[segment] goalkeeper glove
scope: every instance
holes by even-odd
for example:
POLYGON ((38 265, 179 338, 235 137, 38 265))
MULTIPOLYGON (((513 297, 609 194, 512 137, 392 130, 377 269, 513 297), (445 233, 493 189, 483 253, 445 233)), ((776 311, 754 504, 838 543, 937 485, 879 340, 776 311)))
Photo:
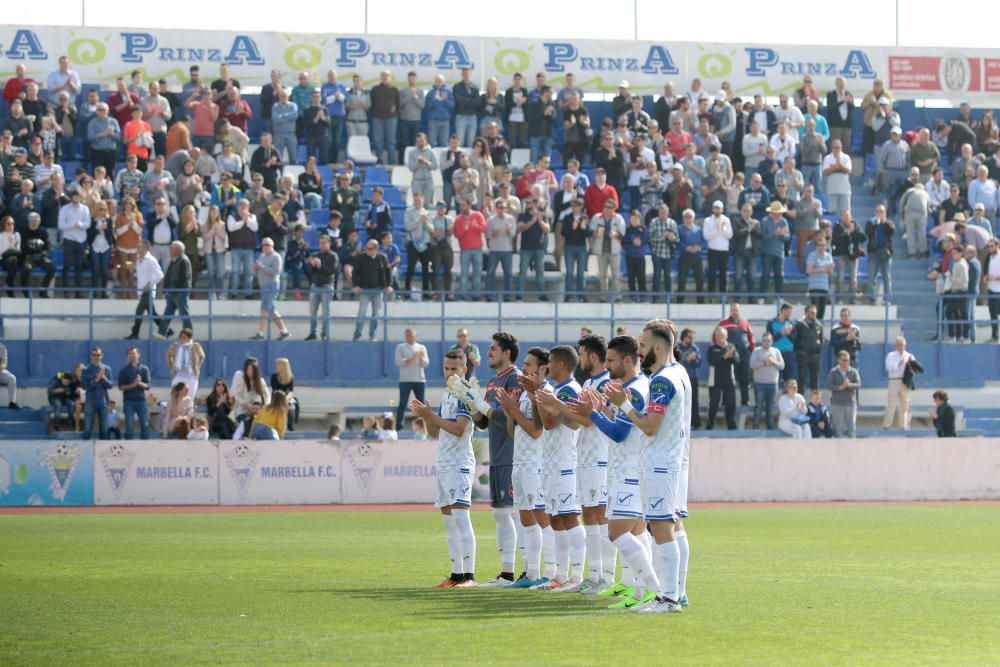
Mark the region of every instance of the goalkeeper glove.
POLYGON ((466 380, 457 374, 448 379, 447 383, 448 391, 466 405, 470 410, 486 416, 491 406, 479 396, 480 390, 478 380, 474 377, 470 380, 466 380))

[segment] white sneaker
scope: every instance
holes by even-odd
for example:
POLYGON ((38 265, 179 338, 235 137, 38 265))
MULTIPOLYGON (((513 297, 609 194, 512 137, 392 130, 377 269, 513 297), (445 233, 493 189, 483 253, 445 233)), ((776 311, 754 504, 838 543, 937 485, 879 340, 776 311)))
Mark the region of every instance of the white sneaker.
POLYGON ((572 578, 557 588, 553 588, 553 592, 575 593, 580 591, 583 586, 583 582, 572 578))
POLYGON ((479 587, 484 588, 500 588, 512 583, 514 581, 499 576, 484 583, 479 584, 479 587))
POLYGON ((682 609, 679 603, 669 599, 657 597, 650 602, 640 606, 636 609, 641 613, 646 614, 669 613, 681 613, 682 609))

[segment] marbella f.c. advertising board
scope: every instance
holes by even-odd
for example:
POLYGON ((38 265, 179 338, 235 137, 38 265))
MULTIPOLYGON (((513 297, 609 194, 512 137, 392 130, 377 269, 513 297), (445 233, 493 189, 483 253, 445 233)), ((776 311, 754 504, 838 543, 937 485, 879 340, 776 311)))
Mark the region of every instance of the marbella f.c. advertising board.
POLYGON ((43 81, 64 54, 84 81, 109 86, 115 78, 140 69, 148 80, 162 77, 176 84, 187 81, 189 66, 199 64, 205 79, 214 80, 220 64, 229 64, 232 76, 248 87, 266 84, 274 68, 286 73, 286 82, 294 81, 293 72, 308 71, 317 85, 326 80, 326 70, 335 69, 343 76, 358 72, 366 84, 378 81, 380 71, 388 70, 396 82, 406 81, 407 72, 416 71, 420 85, 427 85, 440 73, 450 82, 458 81, 461 69, 469 67, 479 85, 495 75, 505 88, 514 72, 521 72, 532 80, 535 73, 542 73, 558 88, 568 72, 576 75, 576 85, 587 91, 614 91, 624 78, 634 92, 656 94, 668 80, 684 93, 693 78, 700 78, 705 91, 712 93, 727 81, 736 95, 775 94, 793 91, 808 74, 820 90, 830 90, 839 76, 855 94, 870 89, 873 78, 882 77, 897 98, 983 99, 1000 91, 1000 50, 927 49, 903 47, 831 46, 592 40, 531 40, 514 38, 323 34, 293 34, 273 32, 235 32, 133 28, 0 26, 0 54, 9 74, 17 63, 25 64, 30 76, 43 81))

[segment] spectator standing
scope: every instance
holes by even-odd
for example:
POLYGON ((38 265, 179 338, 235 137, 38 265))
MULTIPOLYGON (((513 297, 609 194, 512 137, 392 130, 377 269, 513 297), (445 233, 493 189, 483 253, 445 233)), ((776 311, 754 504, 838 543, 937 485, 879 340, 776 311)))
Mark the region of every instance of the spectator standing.
POLYGON ((433 86, 427 93, 425 101, 427 111, 429 142, 435 147, 443 147, 448 145, 448 139, 450 135, 450 124, 452 112, 455 106, 455 99, 453 94, 445 85, 445 77, 439 74, 435 78, 433 86))
POLYGON ((108 390, 113 386, 110 378, 112 371, 103 361, 103 353, 100 347, 94 347, 91 351, 91 363, 84 368, 81 380, 81 384, 85 394, 84 412, 85 416, 84 428, 82 436, 82 440, 89 440, 95 429, 96 422, 97 437, 103 440, 108 439, 108 390))
POLYGON ((708 246, 708 292, 725 294, 729 260, 730 241, 733 237, 733 229, 730 219, 723 214, 724 206, 722 200, 717 200, 712 203, 712 214, 704 219, 703 226, 703 234, 708 246))
POLYGON ((781 381, 798 378, 797 367, 797 361, 794 349, 795 337, 795 324, 791 319, 793 308, 790 303, 783 303, 780 308, 778 316, 767 323, 765 331, 771 334, 773 341, 773 345, 782 355, 784 366, 781 373, 781 381))
POLYGON ((735 418, 736 406, 735 387, 736 383, 735 366, 740 362, 740 354, 735 346, 728 341, 728 335, 726 329, 720 326, 716 328, 713 334, 713 344, 708 350, 709 374, 708 382, 709 390, 709 404, 706 430, 713 430, 716 416, 719 408, 720 400, 723 404, 727 429, 736 431, 736 423, 735 418))
POLYGON ((512 78, 512 86, 505 91, 504 100, 504 106, 506 113, 506 128, 512 146, 516 148, 522 148, 527 146, 525 105, 528 101, 527 92, 522 86, 523 76, 519 73, 515 73, 512 78))
POLYGON ((633 208, 630 214, 630 220, 622 239, 623 253, 625 257, 629 289, 632 294, 632 302, 646 301, 646 257, 649 253, 649 239, 646 227, 643 223, 641 209, 633 208))
POLYGON ((430 294, 432 282, 432 270, 430 265, 432 252, 434 226, 432 212, 425 207, 424 193, 414 191, 413 196, 413 207, 405 211, 405 228, 408 234, 407 251, 408 260, 405 279, 405 288, 409 298, 413 298, 412 291, 413 276, 417 265, 421 265, 422 294, 426 296, 430 294))
POLYGON ((779 415, 778 425, 780 430, 796 439, 811 439, 811 428, 807 412, 806 402, 803 396, 798 393, 798 386, 795 380, 788 380, 785 384, 785 392, 778 401, 779 415))
POLYGON ((866 224, 865 233, 868 242, 867 253, 869 260, 869 287, 870 297, 873 303, 877 303, 877 291, 878 277, 881 276, 884 284, 883 295, 885 300, 892 300, 892 265, 894 224, 887 219, 885 206, 880 204, 875 206, 874 217, 866 224))
POLYGON ((138 246, 136 269, 136 281, 140 296, 135 312, 136 316, 130 334, 125 338, 131 340, 138 339, 139 330, 142 324, 142 318, 148 312, 152 318, 157 319, 155 304, 155 295, 156 285, 165 276, 159 264, 149 251, 149 242, 141 241, 138 246))
POLYGON ((362 88, 362 80, 359 74, 353 74, 352 79, 352 86, 347 93, 346 129, 348 138, 355 136, 367 137, 369 133, 369 116, 368 112, 371 106, 370 94, 362 88))
POLYGON ((858 259, 864 252, 864 244, 868 239, 858 226, 849 211, 843 211, 839 221, 834 228, 832 236, 833 257, 835 262, 835 290, 838 296, 850 298, 858 294, 857 289, 857 281, 858 259), (843 290, 846 281, 847 291, 843 290))
POLYGON ((0 385, 5 386, 8 394, 8 409, 20 409, 17 399, 17 377, 8 369, 8 352, 6 346, 0 343, 0 385))
POLYGON ((322 332, 322 340, 328 340, 330 311, 335 289, 335 280, 339 265, 339 259, 337 255, 332 249, 332 238, 324 233, 319 239, 319 251, 312 256, 305 259, 306 272, 310 280, 309 308, 310 312, 310 332, 305 340, 315 340, 317 329, 317 314, 321 304, 323 313, 322 332))
POLYGON ((780 202, 774 201, 767 207, 768 215, 761 224, 762 238, 762 270, 760 284, 760 295, 767 294, 769 278, 774 277, 776 297, 780 295, 784 287, 783 263, 784 259, 784 243, 790 232, 789 224, 783 214, 788 210, 780 202))
POLYGON ((895 340, 895 349, 886 355, 885 366, 889 380, 887 405, 882 424, 884 430, 892 427, 898 410, 900 427, 904 430, 910 430, 909 396, 915 387, 914 376, 915 372, 923 372, 923 368, 912 354, 906 350, 906 339, 902 336, 898 336, 895 340))
MULTIPOLYGON (((304 128, 307 142, 307 155, 315 157, 323 164, 327 164, 330 160, 329 154, 330 140, 330 127, 331 123, 327 108, 323 103, 322 96, 319 89, 314 89, 311 94, 308 106, 304 109, 301 122, 304 128)), ((349 119, 348 126, 350 132, 351 123, 349 119)))
POLYGON ((851 151, 853 145, 852 140, 853 114, 855 107, 853 98, 850 92, 846 89, 844 77, 837 77, 835 81, 835 88, 827 92, 826 99, 827 118, 831 136, 831 140, 838 140, 847 148, 847 152, 851 151))
POLYGON ((656 208, 655 214, 651 209, 647 216, 647 225, 649 230, 650 252, 652 259, 653 276, 652 289, 656 301, 658 294, 669 294, 672 290, 671 283, 672 259, 676 252, 679 237, 677 224, 669 215, 669 206, 665 203, 660 203, 656 208))
POLYGON ((375 342, 379 315, 381 314, 383 294, 390 296, 394 293, 391 284, 391 270, 385 255, 378 251, 379 245, 376 239, 372 238, 366 242, 364 252, 356 257, 351 275, 353 293, 359 296, 359 307, 356 320, 353 340, 357 342, 361 337, 364 318, 369 307, 372 309, 369 326, 369 341, 375 342))
POLYGON ((271 317, 279 331, 278 341, 290 338, 290 334, 274 304, 279 292, 280 278, 283 272, 283 260, 281 256, 275 249, 275 243, 270 237, 264 237, 261 242, 261 254, 251 268, 255 271, 261 294, 260 315, 257 333, 250 339, 255 340, 261 340, 265 338, 264 331, 271 317))
MULTIPOLYGON (((695 282, 696 290, 699 294, 697 298, 698 303, 705 303, 702 294, 704 287, 704 265, 702 257, 705 247, 705 241, 701 227, 695 224, 695 212, 689 208, 682 212, 682 223, 678 229, 678 234, 680 253, 677 266, 678 280, 678 292, 684 292, 687 282, 688 274, 693 273, 695 282)), ((683 302, 684 296, 677 297, 679 303, 683 302)))
POLYGON ((826 151, 826 143, 823 137, 816 130, 816 124, 814 119, 810 119, 806 122, 805 133, 800 137, 799 146, 801 161, 801 169, 805 185, 812 185, 817 192, 823 192, 823 164, 826 151))
POLYGON ((822 320, 825 316, 825 309, 829 300, 830 286, 830 280, 834 270, 834 260, 832 256, 827 250, 827 240, 823 237, 818 237, 815 243, 815 250, 810 253, 806 261, 806 271, 808 278, 808 289, 811 303, 817 308, 817 317, 822 320))
POLYGON ((476 370, 482 361, 478 347, 470 341, 469 333, 467 329, 462 328, 457 331, 456 337, 456 341, 448 350, 461 350, 465 355, 467 363, 465 375, 465 379, 469 380, 472 376, 476 374, 476 370))
POLYGON ((734 345, 739 353, 739 360, 736 367, 736 377, 739 385, 741 396, 741 404, 746 407, 749 403, 749 393, 751 377, 750 370, 751 355, 755 348, 753 331, 749 321, 741 317, 741 304, 732 300, 729 304, 729 317, 720 321, 718 325, 727 331, 727 339, 730 344, 734 345))
POLYGON ((391 73, 387 70, 383 70, 380 74, 380 82, 373 87, 370 92, 371 106, 371 118, 373 131, 374 149, 377 160, 385 164, 392 164, 397 162, 396 138, 397 134, 400 105, 400 90, 390 83, 391 73))
POLYGON ((437 293, 442 285, 442 277, 444 291, 440 299, 454 299, 452 292, 452 280, 454 256, 454 251, 452 247, 452 239, 454 235, 454 221, 447 213, 447 205, 443 202, 437 202, 435 209, 435 215, 432 221, 434 228, 431 241, 431 261, 432 289, 437 293))
POLYGON ((412 173, 411 189, 415 196, 418 193, 423 195, 424 201, 429 203, 433 198, 434 187, 433 175, 438 169, 438 162, 435 154, 428 144, 427 137, 424 133, 416 133, 415 146, 410 152, 406 160, 407 166, 412 173))
POLYGON ((556 107, 552 100, 552 89, 548 86, 542 86, 539 97, 528 102, 525 111, 527 127, 527 133, 530 150, 531 161, 536 162, 543 156, 547 157, 551 154, 553 143, 553 126, 556 116, 556 107))
POLYGON ((833 351, 837 356, 841 352, 848 352, 851 366, 857 366, 857 357, 863 345, 860 328, 851 321, 851 311, 845 307, 840 310, 840 319, 833 327, 831 331, 830 344, 833 351))
POLYGON ((842 150, 842 143, 838 140, 832 140, 831 145, 831 153, 824 158, 822 165, 822 171, 825 181, 825 191, 830 209, 834 212, 850 208, 852 162, 850 156, 842 150))
POLYGON ((417 333, 415 329, 407 328, 404 332, 404 342, 397 344, 394 355, 395 363, 399 369, 399 398, 396 410, 396 424, 401 427, 409 404, 409 398, 411 391, 419 402, 424 403, 426 381, 424 369, 429 365, 429 359, 426 347, 417 341, 417 333))
POLYGON ((858 370, 851 365, 850 355, 846 350, 839 352, 837 366, 831 369, 826 382, 831 393, 830 410, 835 437, 855 438, 856 415, 858 402, 858 395, 861 385, 861 380, 858 370))
MULTIPOLYGON (((525 212, 518 216, 517 227, 519 250, 519 269, 516 300, 520 300, 524 294, 529 271, 534 266, 536 289, 540 301, 547 301, 549 297, 545 296, 544 269, 545 250, 547 246, 547 240, 551 227, 545 216, 543 205, 533 199, 525 200, 525 212)), ((496 205, 499 212, 504 204, 503 200, 498 199, 496 205)), ((567 281, 569 276, 569 261, 567 261, 567 281)))
POLYGON ((418 133, 423 111, 426 105, 426 94, 417 87, 417 73, 411 70, 407 75, 407 86, 399 88, 399 124, 400 146, 398 158, 399 163, 403 163, 404 152, 406 147, 414 145, 418 133))
MULTIPOLYGON (((74 188, 70 194, 70 202, 59 209, 58 226, 63 238, 64 263, 62 271, 62 283, 64 288, 69 288, 68 277, 71 268, 74 274, 74 287, 78 292, 82 287, 82 277, 86 254, 86 244, 88 232, 91 226, 91 217, 88 208, 81 203, 81 193, 79 188, 74 188)), ((76 296, 77 292, 71 292, 66 296, 76 296)))
POLYGON ((171 387, 183 381, 189 389, 192 399, 196 397, 200 381, 200 372, 205 359, 205 354, 201 344, 193 340, 193 332, 189 327, 181 330, 176 341, 169 347, 166 353, 167 366, 170 370, 171 376, 171 387))
POLYGON ((192 285, 192 273, 191 262, 184 253, 184 244, 179 241, 175 241, 170 244, 170 261, 165 272, 163 283, 166 299, 166 303, 162 317, 159 321, 159 329, 153 336, 159 340, 166 340, 172 333, 168 326, 175 312, 182 318, 182 324, 186 330, 194 329, 190 318, 188 302, 192 285))
POLYGON ((983 280, 983 267, 978 257, 978 253, 975 245, 970 244, 964 247, 964 258, 968 265, 968 280, 966 310, 968 322, 967 331, 967 339, 972 343, 976 343, 976 305, 983 280))
POLYGON ((694 342, 694 332, 690 329, 683 329, 680 335, 680 340, 678 348, 680 352, 680 362, 687 372, 691 388, 691 430, 700 430, 701 424, 699 405, 699 383, 698 370, 702 364, 702 359, 699 348, 694 342))
POLYGON ((461 291, 466 298, 479 299, 482 275, 483 235, 488 230, 488 223, 481 213, 472 209, 471 203, 467 199, 459 198, 459 213, 454 222, 454 234, 459 243, 461 264, 461 291))
POLYGON ((624 219, 615 211, 615 203, 611 200, 605 200, 602 213, 592 218, 589 225, 590 237, 590 252, 598 257, 598 271, 599 289, 602 293, 617 292, 619 287, 622 246, 622 242, 626 229, 624 219))
MULTIPOLYGON (((585 275, 588 258, 587 239, 591 236, 590 225, 590 220, 585 211, 585 201, 577 197, 571 201, 570 207, 559 220, 560 228, 559 232, 565 240, 566 273, 565 277, 564 294, 565 301, 569 302, 574 296, 581 302, 586 301, 585 290, 585 275)), ((996 263, 1000 266, 1000 260, 996 263)))
POLYGON ((935 405, 929 408, 928 411, 937 432, 938 437, 942 438, 947 437, 957 437, 955 423, 956 416, 954 408, 948 404, 949 397, 946 391, 942 390, 936 390, 932 397, 935 405))
POLYGON ((817 317, 817 309, 815 305, 810 304, 805 307, 804 318, 796 322, 794 334, 795 340, 794 345, 798 370, 798 384, 804 388, 814 389, 819 388, 819 374, 821 362, 821 354, 824 335, 823 328, 817 317))
POLYGON ((906 238, 908 257, 912 259, 919 257, 928 257, 928 245, 926 231, 928 218, 930 214, 930 198, 922 182, 918 182, 904 192, 900 200, 900 210, 903 220, 903 227, 906 238))
MULTIPOLYGON (((504 274, 502 299, 510 298, 513 284, 512 269, 513 245, 516 230, 514 217, 508 214, 505 202, 496 202, 496 214, 490 218, 487 229, 489 253, 487 268, 487 291, 494 291, 497 266, 502 265, 504 274)), ((492 294, 489 299, 494 300, 492 294)))
POLYGON ((772 335, 766 331, 760 338, 761 345, 750 354, 750 365, 754 386, 754 406, 752 426, 754 431, 759 430, 762 412, 768 430, 773 430, 773 422, 774 404, 780 373, 786 367, 782 353, 772 346, 772 335))
POLYGON ((231 298, 235 300, 242 294, 243 298, 248 298, 252 287, 252 267, 254 250, 256 246, 258 225, 257 217, 250 213, 249 202, 245 199, 239 199, 236 205, 236 212, 230 215, 227 222, 227 226, 231 263, 231 273, 230 286, 231 298), (244 290, 240 292, 240 283, 241 277, 245 286, 244 290))
POLYGON ((731 241, 732 253, 734 261, 734 292, 741 293, 741 287, 745 284, 745 289, 739 298, 750 298, 754 293, 753 275, 757 257, 760 253, 763 236, 759 220, 752 217, 753 205, 749 202, 744 202, 741 207, 739 215, 731 223, 733 234, 731 241))
POLYGON ((327 81, 321 88, 321 97, 326 109, 330 125, 329 130, 330 141, 328 155, 331 161, 338 162, 346 112, 347 88, 337 80, 337 72, 330 69, 327 73, 327 81))
POLYGON ((141 355, 138 347, 130 346, 127 352, 128 363, 118 372, 118 386, 123 396, 123 407, 125 419, 125 439, 130 440, 134 438, 135 418, 139 419, 140 437, 143 441, 149 439, 149 416, 147 394, 151 384, 151 375, 148 367, 140 363, 141 355))
POLYGON ((461 146, 472 146, 478 131, 478 115, 480 111, 480 93, 478 88, 471 80, 471 68, 463 67, 460 74, 461 80, 453 86, 455 121, 455 132, 458 136, 461 146))
POLYGON ((286 155, 285 160, 287 164, 294 165, 297 161, 297 152, 298 140, 296 126, 299 115, 298 106, 290 100, 288 89, 280 88, 277 92, 277 102, 271 107, 271 123, 275 147, 280 161, 283 153, 286 155))

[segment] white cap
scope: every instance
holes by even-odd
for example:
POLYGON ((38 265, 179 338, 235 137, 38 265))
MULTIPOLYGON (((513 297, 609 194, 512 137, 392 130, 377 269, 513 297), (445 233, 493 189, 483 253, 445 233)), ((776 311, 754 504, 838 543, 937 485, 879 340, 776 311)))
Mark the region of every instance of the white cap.
POLYGON ((618 84, 620 88, 627 88, 629 87, 629 83, 628 81, 623 79, 618 84))
POLYGON ((893 126, 890 131, 893 134, 902 134, 902 129, 898 126, 893 126))
POLYGON ((880 105, 883 104, 890 104, 890 101, 888 97, 883 96, 879 98, 878 102, 880 105))
POLYGON ((985 206, 981 201, 974 206, 974 210, 984 210, 985 212, 985 206))
POLYGON ((720 200, 715 200, 712 205, 712 209, 719 208, 721 209, 725 207, 724 206, 723 202, 720 200))
POLYGON ((728 98, 727 97, 726 91, 722 90, 721 90, 716 94, 715 99, 718 103, 720 101, 724 101, 728 98))

